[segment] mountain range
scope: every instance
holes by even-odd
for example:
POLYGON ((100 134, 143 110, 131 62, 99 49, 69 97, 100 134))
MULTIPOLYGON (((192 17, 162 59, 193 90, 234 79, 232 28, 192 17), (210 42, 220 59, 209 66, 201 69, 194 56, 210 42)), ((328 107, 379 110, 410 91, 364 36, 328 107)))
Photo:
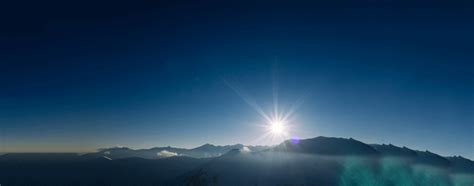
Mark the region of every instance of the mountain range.
POLYGON ((208 144, 191 149, 168 147, 160 147, 136 150, 124 147, 105 148, 93 153, 82 154, 68 153, 8 153, 0 156, 0 184, 9 185, 342 185, 439 185, 470 186, 474 185, 474 161, 458 156, 444 157, 428 151, 422 151, 391 145, 368 144, 352 139, 325 137, 297 140, 287 140, 275 146, 245 146, 240 144, 223 146, 217 146, 208 144))

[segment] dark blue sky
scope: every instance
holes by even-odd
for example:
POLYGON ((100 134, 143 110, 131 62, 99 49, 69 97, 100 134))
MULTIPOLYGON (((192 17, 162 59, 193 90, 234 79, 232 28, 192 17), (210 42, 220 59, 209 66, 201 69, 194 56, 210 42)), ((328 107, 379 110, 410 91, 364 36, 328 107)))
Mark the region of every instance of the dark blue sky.
POLYGON ((259 116, 229 85, 237 87, 267 111, 272 110, 273 86, 277 83, 279 103, 282 108, 288 108, 299 99, 303 103, 295 113, 294 130, 291 135, 302 137, 327 136, 353 137, 368 143, 390 143, 422 150, 428 149, 443 155, 461 155, 474 158, 474 68, 473 59, 474 44, 473 3, 468 1, 365 1, 300 2, 280 1, 205 1, 105 2, 101 3, 80 1, 75 3, 53 2, 9 3, 1 7, 0 54, 0 113, 1 151, 88 151, 101 147, 120 145, 138 148, 169 145, 191 147, 206 143, 221 144, 271 144, 275 142, 260 138, 264 132, 259 126, 262 122, 259 116))

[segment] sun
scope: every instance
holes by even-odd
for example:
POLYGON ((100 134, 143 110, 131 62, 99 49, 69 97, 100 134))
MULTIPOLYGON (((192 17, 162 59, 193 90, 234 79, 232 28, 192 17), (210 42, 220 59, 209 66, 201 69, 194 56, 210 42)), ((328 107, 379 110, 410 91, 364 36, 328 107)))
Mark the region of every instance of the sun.
POLYGON ((300 107, 304 100, 303 98, 299 98, 296 102, 290 105, 290 107, 281 107, 278 103, 278 95, 276 86, 277 82, 273 82, 273 103, 272 107, 265 110, 251 97, 247 94, 245 90, 241 89, 237 86, 232 85, 232 84, 225 80, 223 81, 242 98, 249 106, 253 108, 260 117, 261 121, 258 122, 258 127, 262 128, 262 135, 254 141, 266 141, 263 143, 269 143, 273 144, 277 143, 281 143, 282 140, 286 140, 294 136, 297 131, 298 126, 294 117, 296 110, 300 107))
POLYGON ((285 122, 278 120, 274 120, 270 122, 268 128, 269 126, 269 129, 271 133, 272 134, 276 136, 280 136, 284 134, 285 134, 286 131, 285 126, 285 122))

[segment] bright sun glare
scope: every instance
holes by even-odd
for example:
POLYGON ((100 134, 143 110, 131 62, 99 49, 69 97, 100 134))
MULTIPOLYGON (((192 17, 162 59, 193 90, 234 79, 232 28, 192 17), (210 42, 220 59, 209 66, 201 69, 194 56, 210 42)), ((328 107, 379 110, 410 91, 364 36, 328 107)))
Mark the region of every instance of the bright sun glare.
POLYGON ((243 89, 230 83, 225 81, 229 87, 233 90, 250 106, 260 115, 263 120, 259 125, 259 127, 263 127, 264 131, 263 135, 254 141, 269 140, 270 143, 279 143, 284 140, 287 140, 290 136, 294 136, 295 128, 295 120, 293 115, 298 108, 303 102, 303 99, 301 98, 294 103, 290 105, 290 107, 285 109, 284 108, 285 112, 279 107, 278 102, 278 97, 276 85, 274 81, 273 94, 273 106, 269 112, 265 112, 256 102, 253 98, 248 95, 243 89))
POLYGON ((271 122, 269 127, 272 134, 277 136, 281 135, 285 133, 285 129, 284 122, 277 120, 275 120, 271 122))

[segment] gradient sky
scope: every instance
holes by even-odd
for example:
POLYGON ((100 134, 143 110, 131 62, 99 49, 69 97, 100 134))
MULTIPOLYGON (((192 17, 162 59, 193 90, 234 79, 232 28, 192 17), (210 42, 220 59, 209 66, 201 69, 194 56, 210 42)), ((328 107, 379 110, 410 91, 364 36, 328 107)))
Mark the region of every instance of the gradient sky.
POLYGON ((294 116, 292 136, 304 138, 323 136, 351 137, 367 143, 389 143, 421 150, 428 150, 444 155, 461 155, 474 159, 474 45, 473 3, 468 1, 393 1, 333 1, 329 2, 251 1, 187 1, 133 2, 53 2, 11 3, 1 7, 0 52, 0 152, 91 151, 98 148, 120 145, 135 148, 162 146, 194 147, 206 143, 222 145, 240 143, 252 145, 277 143, 263 138, 262 119, 229 85, 236 87, 258 103, 265 111, 271 111, 274 89, 278 92, 279 105, 285 110, 298 101, 302 103, 294 116))

